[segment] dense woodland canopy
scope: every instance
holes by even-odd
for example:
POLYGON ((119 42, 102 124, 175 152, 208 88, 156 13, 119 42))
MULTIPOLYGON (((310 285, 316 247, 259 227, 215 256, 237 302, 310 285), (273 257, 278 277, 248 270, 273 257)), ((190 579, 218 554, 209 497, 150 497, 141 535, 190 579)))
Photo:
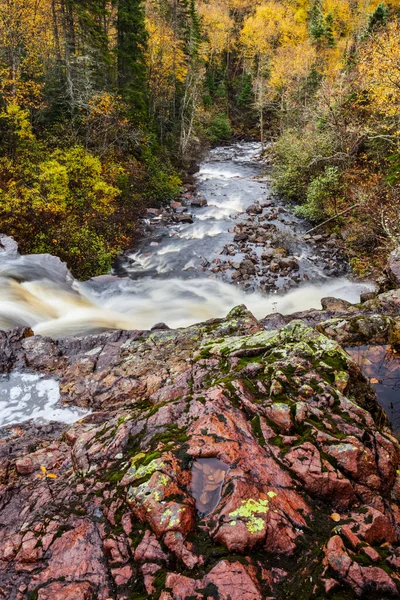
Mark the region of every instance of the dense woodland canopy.
POLYGON ((65 259, 79 277, 107 271, 115 254, 133 243, 139 213, 146 204, 170 200, 179 192, 182 172, 206 145, 229 140, 233 134, 260 137, 262 141, 273 140, 274 182, 277 192, 298 204, 297 212, 317 223, 356 205, 331 225, 344 235, 354 270, 364 275, 371 266, 371 254, 378 258, 400 239, 399 197, 400 165, 400 0, 383 3, 371 0, 112 0, 0 0, 0 230, 15 236, 24 251, 54 253, 65 259))

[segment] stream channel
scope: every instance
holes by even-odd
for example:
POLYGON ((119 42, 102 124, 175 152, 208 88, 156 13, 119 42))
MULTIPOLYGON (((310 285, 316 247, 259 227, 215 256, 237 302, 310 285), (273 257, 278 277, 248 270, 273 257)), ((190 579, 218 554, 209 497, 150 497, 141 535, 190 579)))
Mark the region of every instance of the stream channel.
MULTIPOLYGON (((134 251, 128 252, 119 260, 115 273, 78 283, 58 258, 47 255, 21 256, 12 238, 0 237, 0 330, 18 326, 30 326, 36 334, 57 338, 72 335, 85 335, 112 329, 148 329, 161 322, 172 328, 182 327, 216 317, 224 317, 235 305, 244 304, 260 319, 273 312, 287 314, 320 306, 321 297, 334 296, 354 303, 359 301, 360 293, 372 289, 373 284, 353 281, 346 275, 347 267, 343 260, 336 260, 337 244, 334 238, 321 245, 317 243, 318 236, 305 235, 308 224, 294 216, 289 209, 272 195, 267 169, 259 160, 261 149, 258 143, 239 143, 214 149, 202 163, 196 177, 195 195, 205 199, 204 205, 182 207, 171 220, 155 215, 146 222, 148 234, 134 251)), ((25 377, 15 372, 0 379, 0 426, 30 419, 71 421, 82 416, 80 412, 60 410, 58 390, 47 380, 25 377)))

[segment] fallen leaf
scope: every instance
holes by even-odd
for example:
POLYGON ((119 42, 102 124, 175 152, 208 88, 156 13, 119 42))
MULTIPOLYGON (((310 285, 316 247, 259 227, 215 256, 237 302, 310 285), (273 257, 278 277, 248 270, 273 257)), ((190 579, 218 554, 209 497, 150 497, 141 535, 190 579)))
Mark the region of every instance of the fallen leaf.
POLYGON ((342 519, 341 518, 340 514, 336 513, 332 513, 330 516, 330 517, 334 522, 338 522, 342 519))
POLYGON ((381 382, 378 379, 374 378, 370 378, 370 383, 373 384, 378 384, 381 382))

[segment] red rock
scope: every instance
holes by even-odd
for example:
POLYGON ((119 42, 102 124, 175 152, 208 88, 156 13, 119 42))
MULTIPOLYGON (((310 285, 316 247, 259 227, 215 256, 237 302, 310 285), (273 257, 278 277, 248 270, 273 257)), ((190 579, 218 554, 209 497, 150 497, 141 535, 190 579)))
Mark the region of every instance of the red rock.
POLYGON ((275 403, 269 407, 265 409, 265 415, 272 421, 276 424, 280 431, 284 434, 288 434, 292 431, 293 427, 290 410, 290 406, 286 404, 282 403, 275 403))
POLYGON ((146 590, 149 595, 153 594, 156 591, 153 585, 155 574, 161 569, 160 565, 155 564, 151 563, 147 563, 141 566, 141 570, 143 574, 144 583, 146 590))
POLYGON ((357 535, 371 545, 386 542, 393 543, 398 540, 396 532, 388 517, 378 510, 368 506, 366 513, 352 513, 351 517, 356 521, 357 525, 352 526, 353 530, 357 530, 357 535))
POLYGON ((231 563, 223 559, 215 565, 208 574, 200 580, 191 579, 178 574, 168 574, 166 581, 166 588, 172 590, 172 596, 174 600, 185 600, 188 596, 202 598, 201 590, 212 584, 216 587, 219 600, 263 600, 257 583, 242 564, 237 562, 231 563))
POLYGON ((345 578, 350 568, 352 561, 349 556, 345 550, 343 542, 339 535, 334 535, 329 541, 327 545, 326 552, 326 557, 329 565, 341 578, 345 578))
POLYGON ((15 558, 21 563, 35 563, 42 557, 43 551, 42 547, 38 543, 38 539, 33 532, 28 532, 24 537, 22 541, 21 547, 15 558))
POLYGON ((317 448, 309 442, 305 443, 288 452, 285 456, 284 460, 302 481, 306 489, 314 495, 328 499, 332 503, 333 507, 340 509, 346 509, 355 499, 355 495, 353 487, 348 479, 334 469, 329 463, 325 462, 323 467, 320 454, 317 448))
POLYGON ((38 600, 93 600, 92 588, 89 583, 85 582, 78 583, 66 584, 59 582, 54 582, 43 588, 38 591, 38 600))
POLYGON ((189 569, 193 569, 197 565, 203 562, 202 558, 197 556, 191 552, 185 543, 182 535, 180 532, 170 531, 165 534, 164 539, 164 543, 185 565, 189 569))
POLYGON ((73 528, 55 539, 49 550, 50 554, 47 567, 37 574, 33 575, 29 586, 32 591, 49 580, 64 578, 66 582, 75 582, 81 579, 87 580, 97 592, 100 600, 104 600, 109 597, 107 582, 107 574, 101 549, 101 542, 100 537, 93 523, 85 520, 77 520, 73 528))
POLYGON ((339 586, 339 582, 334 579, 331 578, 323 580, 324 588, 326 594, 330 594, 331 590, 332 591, 339 586))
POLYGON ((121 523, 125 533, 128 537, 131 533, 132 531, 132 523, 131 518, 129 514, 125 513, 122 518, 121 523))
POLYGON ((324 445, 323 450, 328 454, 334 458, 339 467, 346 475, 351 477, 356 480, 361 480, 367 482, 370 487, 379 489, 381 483, 377 471, 377 467, 374 456, 370 449, 365 447, 358 439, 350 436, 345 440, 339 443, 334 444, 324 445))
POLYGON ((367 556, 374 562, 379 562, 382 560, 380 554, 370 546, 365 546, 361 548, 361 552, 365 554, 367 556))
POLYGON ((16 469, 19 474, 24 475, 28 475, 34 472, 37 468, 30 457, 28 456, 21 458, 17 459, 16 464, 16 469))
POLYGON ((361 541, 355 534, 349 525, 346 524, 342 526, 340 531, 341 535, 345 537, 350 544, 353 550, 357 550, 357 549, 361 543, 361 541))
POLYGON ((143 562, 147 561, 152 562, 165 561, 167 558, 166 554, 162 551, 161 547, 155 535, 147 530, 144 535, 142 540, 137 547, 134 554, 134 560, 137 562, 143 562))
POLYGON ((341 580, 347 583, 353 589, 357 596, 361 596, 366 593, 373 594, 387 594, 398 598, 399 594, 396 584, 384 570, 376 567, 362 567, 357 563, 352 561, 345 549, 340 536, 336 535, 329 540, 326 550, 326 558, 329 565, 341 580))
POLYGON ((111 557, 112 561, 117 562, 123 562, 128 556, 123 556, 121 552, 118 544, 116 540, 109 538, 104 541, 103 545, 105 554, 111 557))
POLYGON ((132 577, 133 574, 132 569, 128 564, 123 567, 115 568, 111 569, 111 573, 116 585, 118 586, 127 585, 132 577))
POLYGON ((217 587, 220 600, 262 600, 258 584, 249 574, 244 565, 238 562, 231 563, 223 559, 204 577, 203 581, 205 585, 212 583, 217 587))

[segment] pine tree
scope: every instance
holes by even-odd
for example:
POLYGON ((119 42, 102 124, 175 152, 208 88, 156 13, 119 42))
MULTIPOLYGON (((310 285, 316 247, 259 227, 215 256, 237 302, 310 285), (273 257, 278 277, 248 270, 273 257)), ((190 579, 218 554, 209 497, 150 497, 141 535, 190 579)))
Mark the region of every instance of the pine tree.
POLYGON ((325 27, 322 6, 322 0, 313 0, 311 4, 309 15, 309 29, 311 38, 316 41, 320 41, 323 37, 325 33, 325 27))
POLYGON ((371 32, 376 28, 380 26, 386 25, 389 15, 389 10, 382 1, 376 8, 374 12, 370 15, 369 20, 368 31, 371 32))
POLYGON ((334 31, 333 27, 334 23, 334 19, 333 15, 330 11, 326 16, 325 19, 324 36, 326 40, 329 47, 334 47, 335 45, 334 31))
POLYGON ((144 10, 141 0, 118 0, 117 11, 117 39, 118 77, 118 88, 125 100, 131 108, 132 113, 138 118, 144 118, 147 106, 147 96, 145 54, 147 39, 144 10))

